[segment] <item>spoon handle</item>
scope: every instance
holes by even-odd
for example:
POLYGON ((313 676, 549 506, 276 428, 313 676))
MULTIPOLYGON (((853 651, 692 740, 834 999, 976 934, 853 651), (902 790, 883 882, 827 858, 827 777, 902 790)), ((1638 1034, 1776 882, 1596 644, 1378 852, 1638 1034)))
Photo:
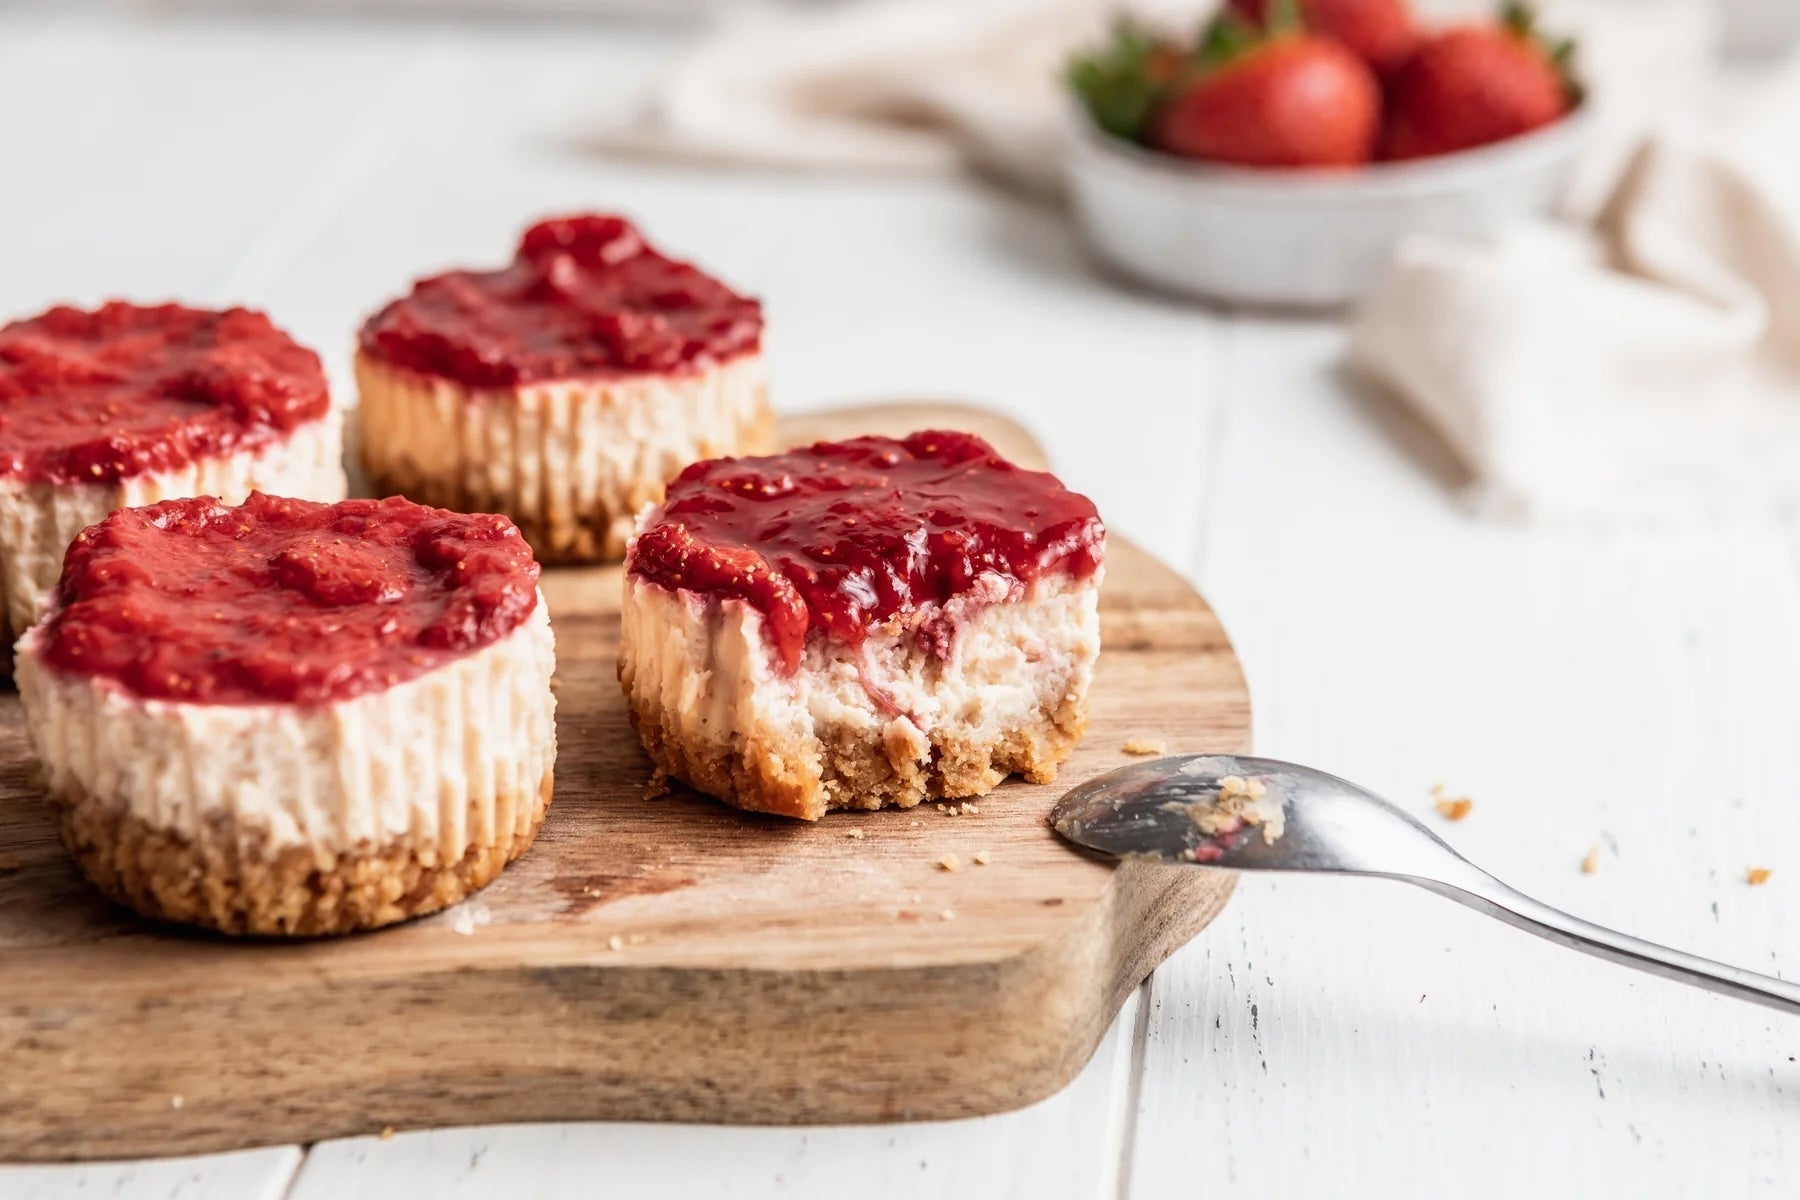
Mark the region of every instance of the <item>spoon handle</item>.
POLYGON ((1409 876, 1410 881, 1537 936, 1597 957, 1669 979, 1800 1016, 1800 985, 1727 965, 1625 935, 1581 919, 1534 900, 1481 871, 1472 869, 1468 877, 1456 883, 1409 876))

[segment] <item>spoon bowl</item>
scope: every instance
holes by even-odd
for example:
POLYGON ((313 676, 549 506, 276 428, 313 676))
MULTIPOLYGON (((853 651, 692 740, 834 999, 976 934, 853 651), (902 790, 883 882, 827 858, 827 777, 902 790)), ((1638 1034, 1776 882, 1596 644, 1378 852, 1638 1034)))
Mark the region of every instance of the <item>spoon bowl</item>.
POLYGON ((1167 757, 1126 766, 1081 784, 1061 798, 1051 814, 1056 830, 1069 841, 1116 857, 1215 866, 1238 870, 1309 871, 1405 877, 1443 865, 1456 852, 1417 821, 1378 796, 1334 775, 1282 761, 1244 756, 1189 755, 1167 757), (1248 824, 1225 836, 1207 834, 1195 819, 1218 799, 1221 780, 1234 777, 1263 784, 1267 801, 1281 809, 1281 832, 1269 837, 1266 826, 1248 824))

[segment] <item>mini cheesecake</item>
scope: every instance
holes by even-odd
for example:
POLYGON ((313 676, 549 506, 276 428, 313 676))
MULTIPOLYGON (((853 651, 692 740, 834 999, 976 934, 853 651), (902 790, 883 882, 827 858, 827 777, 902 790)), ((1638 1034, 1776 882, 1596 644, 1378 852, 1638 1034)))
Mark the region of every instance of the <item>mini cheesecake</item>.
POLYGON ((913 806, 930 797, 960 798, 984 795, 1011 773, 1048 783, 1086 727, 1086 698, 1099 648, 1097 607, 1106 533, 1092 503, 1045 473, 1020 469, 971 434, 926 431, 901 440, 877 437, 818 444, 777 456, 698 462, 671 482, 665 502, 644 514, 627 560, 619 674, 638 735, 659 770, 737 807, 812 820, 831 810, 913 806))
POLYGON ((485 885, 530 845, 551 800, 554 757, 553 639, 532 553, 507 518, 446 513, 397 498, 324 504, 253 494, 238 508, 201 497, 118 511, 74 539, 50 612, 19 642, 17 676, 30 734, 65 843, 89 879, 107 896, 147 916, 238 934, 316 936, 378 926, 442 908, 485 885))
POLYGON ((319 360, 257 312, 111 302, 93 311, 62 307, 0 327, 0 598, 11 641, 37 620, 60 573, 65 549, 77 533, 118 508, 207 494, 238 503, 254 489, 330 501, 345 496, 340 415, 332 406, 319 360))
POLYGON ((591 215, 548 220, 526 230, 512 265, 493 271, 455 271, 425 279, 364 323, 357 355, 360 460, 375 490, 463 511, 494 511, 509 514, 545 563, 618 559, 638 511, 661 497, 667 480, 696 459, 767 450, 772 428, 763 371, 761 306, 692 266, 663 257, 620 217, 591 215))

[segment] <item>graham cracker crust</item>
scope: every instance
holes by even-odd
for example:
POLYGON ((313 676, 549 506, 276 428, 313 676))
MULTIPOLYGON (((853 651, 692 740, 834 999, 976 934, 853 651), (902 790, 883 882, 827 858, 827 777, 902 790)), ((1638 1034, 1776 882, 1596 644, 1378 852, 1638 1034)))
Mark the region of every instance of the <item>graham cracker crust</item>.
POLYGON ((525 516, 514 496, 470 490, 454 479, 421 477, 390 472, 367 471, 370 490, 378 496, 399 495, 417 503, 458 512, 503 514, 512 520, 542 566, 595 563, 622 559, 636 514, 617 511, 603 503, 574 516, 525 516))
POLYGON ((108 898, 149 918, 199 926, 234 935, 311 937, 374 928, 438 911, 477 892, 530 847, 552 801, 553 776, 546 774, 536 795, 504 798, 494 809, 495 841, 471 847, 456 863, 440 863, 432 849, 400 844, 333 855, 300 846, 262 854, 260 832, 245 830, 228 820, 217 822, 198 840, 152 826, 118 807, 81 794, 51 795, 61 837, 84 875, 108 898))
POLYGON ((740 809, 816 821, 832 810, 910 808, 930 799, 964 799, 985 795, 1014 773, 1033 783, 1050 783, 1080 740, 1088 720, 1085 699, 1065 698, 1055 710, 1042 710, 1037 721, 1003 730, 998 737, 983 740, 931 732, 928 758, 921 760, 905 745, 888 746, 880 739, 846 727, 820 738, 778 741, 765 730, 743 730, 741 740, 706 742, 680 737, 677 722, 665 722, 663 709, 628 694, 629 717, 654 765, 671 777, 740 809), (816 761, 820 767, 816 778, 807 765, 816 761))

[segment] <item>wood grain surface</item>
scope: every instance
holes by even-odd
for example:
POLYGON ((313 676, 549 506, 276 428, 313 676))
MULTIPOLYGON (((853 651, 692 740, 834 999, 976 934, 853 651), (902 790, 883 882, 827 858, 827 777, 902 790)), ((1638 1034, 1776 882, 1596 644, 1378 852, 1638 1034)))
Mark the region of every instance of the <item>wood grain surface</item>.
MULTIPOLYGON (((741 813, 687 792, 648 795, 649 766, 629 728, 615 678, 618 568, 548 572, 545 584, 559 637, 557 801, 534 849, 480 896, 443 914, 375 934, 306 943, 235 942, 152 927, 106 906, 71 869, 35 793, 15 696, 0 702, 0 1089, 0 1159, 46 1160, 194 1152, 446 1124, 605 1118, 762 1123, 847 1122, 967 1116, 1016 1107, 1050 1094, 1077 1074, 1130 989, 1217 913, 1231 891, 1229 877, 1199 870, 1102 863, 1066 849, 1047 829, 1045 813, 1066 786, 1129 761, 1120 748, 1131 737, 1162 738, 1170 752, 1247 750, 1250 708, 1237 662, 1211 610, 1175 573, 1115 537, 1102 596, 1103 644, 1087 738, 1054 786, 1009 782, 964 816, 936 810, 833 815, 814 826, 741 813)), ((1041 457, 1018 426, 986 413, 943 406, 894 406, 812 415, 784 427, 789 440, 945 425, 973 429, 1022 461, 1041 457)))

